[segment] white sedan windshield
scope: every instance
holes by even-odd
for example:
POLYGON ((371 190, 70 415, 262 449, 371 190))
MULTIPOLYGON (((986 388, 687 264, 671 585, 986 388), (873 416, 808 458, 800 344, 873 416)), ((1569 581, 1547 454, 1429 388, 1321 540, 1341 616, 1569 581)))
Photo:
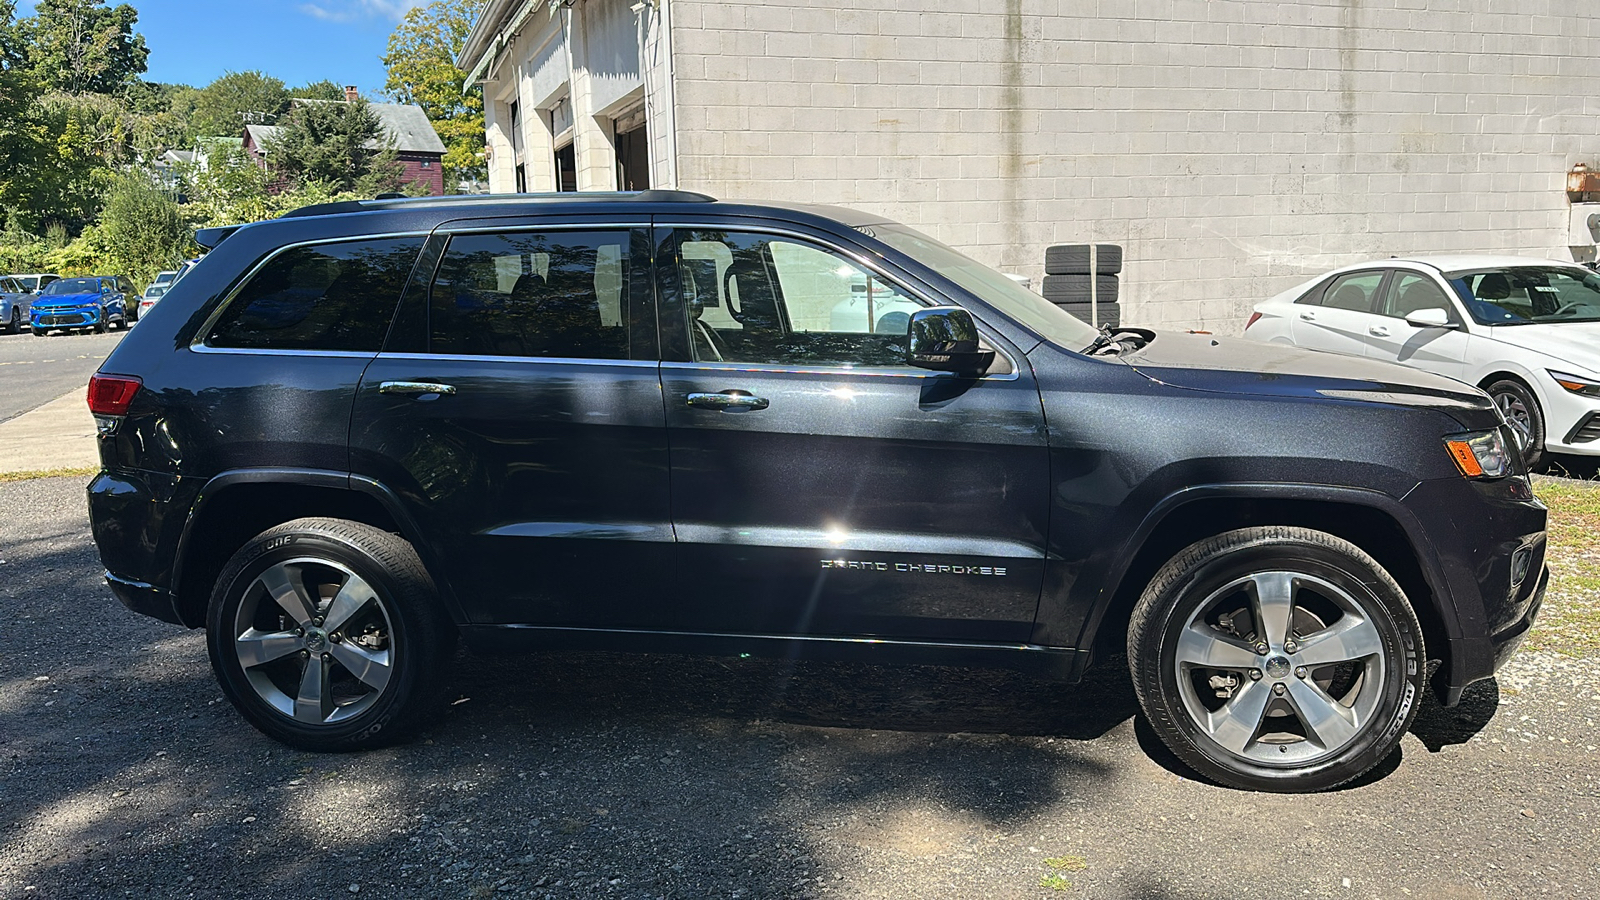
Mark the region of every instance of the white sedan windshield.
POLYGON ((1510 267, 1450 273, 1445 276, 1463 300, 1469 312, 1480 325, 1518 325, 1539 323, 1586 322, 1600 321, 1600 274, 1579 267, 1531 266, 1510 267))

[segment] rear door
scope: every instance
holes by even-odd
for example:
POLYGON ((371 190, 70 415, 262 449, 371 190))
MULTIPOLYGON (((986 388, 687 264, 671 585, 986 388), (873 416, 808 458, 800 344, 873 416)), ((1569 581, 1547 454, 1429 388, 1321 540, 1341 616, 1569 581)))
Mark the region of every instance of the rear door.
POLYGON ((439 229, 429 243, 433 262, 415 278, 384 352, 368 368, 357 397, 351 440, 353 470, 399 491, 470 622, 481 624, 631 628, 654 618, 672 560, 666 439, 659 382, 647 222, 528 219, 454 222, 439 229))
POLYGON ((942 300, 828 235, 736 222, 658 221, 664 399, 672 463, 671 498, 678 545, 677 608, 654 624, 707 632, 1023 643, 1032 632, 1043 572, 1048 495, 1046 438, 1039 394, 1021 353, 985 331, 1000 356, 990 375, 975 379, 909 367, 903 363, 910 312, 942 300))
POLYGON ((1293 342, 1296 346, 1357 356, 1365 356, 1367 331, 1377 321, 1374 306, 1388 273, 1386 269, 1372 269, 1348 273, 1333 279, 1318 292, 1314 291, 1295 304, 1295 311, 1290 325, 1293 342))

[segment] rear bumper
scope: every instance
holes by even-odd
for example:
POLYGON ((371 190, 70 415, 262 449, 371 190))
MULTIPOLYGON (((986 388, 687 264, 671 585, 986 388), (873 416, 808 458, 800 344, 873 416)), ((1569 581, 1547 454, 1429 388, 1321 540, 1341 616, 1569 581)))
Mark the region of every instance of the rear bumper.
POLYGON ((104 577, 113 594, 125 606, 134 612, 179 625, 185 624, 178 615, 169 592, 152 584, 120 578, 107 570, 104 577))

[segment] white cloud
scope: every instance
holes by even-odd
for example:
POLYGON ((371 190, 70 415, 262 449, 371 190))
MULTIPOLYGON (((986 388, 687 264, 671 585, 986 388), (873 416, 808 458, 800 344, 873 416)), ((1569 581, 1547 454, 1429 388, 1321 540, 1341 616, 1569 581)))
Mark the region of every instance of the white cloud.
POLYGON ((408 11, 424 4, 427 0, 325 0, 321 3, 303 3, 298 7, 302 13, 326 22, 345 23, 371 19, 386 19, 399 23, 408 11))

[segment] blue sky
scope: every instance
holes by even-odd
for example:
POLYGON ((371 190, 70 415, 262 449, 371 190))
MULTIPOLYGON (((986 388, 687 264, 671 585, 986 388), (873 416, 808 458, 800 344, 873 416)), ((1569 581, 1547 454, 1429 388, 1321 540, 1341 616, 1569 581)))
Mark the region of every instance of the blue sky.
MULTIPOLYGON (((258 70, 281 79, 291 87, 326 78, 340 85, 357 85, 365 96, 376 97, 387 77, 380 58, 385 51, 388 38, 407 10, 425 3, 420 0, 216 0, 110 0, 109 5, 129 1, 140 13, 136 30, 144 35, 150 52, 145 80, 204 86, 228 71, 258 70)), ((19 3, 18 16, 32 15, 33 2, 19 3)))

